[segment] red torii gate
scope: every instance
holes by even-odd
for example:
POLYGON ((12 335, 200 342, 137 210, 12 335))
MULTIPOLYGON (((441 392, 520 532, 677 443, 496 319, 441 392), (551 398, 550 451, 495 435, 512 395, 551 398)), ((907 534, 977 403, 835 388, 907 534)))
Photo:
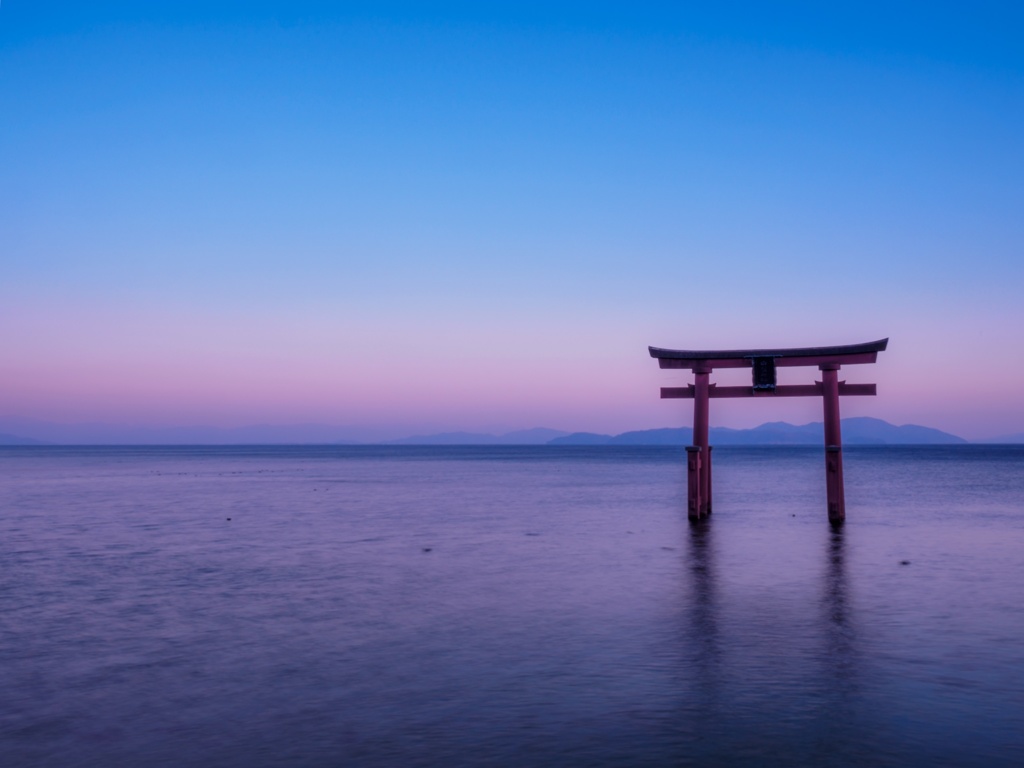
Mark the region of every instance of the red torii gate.
POLYGON ((693 445, 688 447, 688 517, 698 519, 710 514, 712 509, 711 450, 709 443, 709 398, 823 396, 828 519, 833 524, 843 523, 845 516, 839 401, 840 395, 861 396, 876 396, 876 384, 848 384, 837 379, 841 365, 875 363, 878 352, 886 350, 888 338, 877 341, 854 345, 808 348, 713 351, 674 350, 649 347, 649 351, 663 369, 691 369, 695 375, 695 383, 684 387, 661 387, 661 398, 694 399, 693 445), (822 372, 822 381, 804 385, 776 385, 776 367, 817 366, 822 372), (745 368, 752 368, 753 386, 720 386, 709 383, 709 375, 714 368, 745 368))

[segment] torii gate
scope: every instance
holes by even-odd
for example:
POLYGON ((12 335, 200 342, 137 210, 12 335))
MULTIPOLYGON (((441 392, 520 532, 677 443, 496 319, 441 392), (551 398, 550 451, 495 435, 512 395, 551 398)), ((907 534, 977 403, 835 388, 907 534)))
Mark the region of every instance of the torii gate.
POLYGON ((838 371, 842 365, 875 363, 878 352, 886 350, 888 338, 863 344, 812 348, 711 351, 676 350, 648 347, 663 369, 692 369, 696 382, 685 387, 661 387, 661 398, 694 399, 693 445, 688 447, 688 517, 698 520, 712 512, 711 449, 709 442, 709 398, 823 396, 828 519, 832 524, 841 524, 845 517, 839 401, 840 395, 861 396, 876 396, 876 384, 849 384, 838 380, 838 371), (776 367, 817 366, 822 372, 822 381, 804 385, 776 385, 776 367), (753 376, 752 386, 719 386, 709 383, 709 375, 714 368, 738 368, 751 367, 753 376))

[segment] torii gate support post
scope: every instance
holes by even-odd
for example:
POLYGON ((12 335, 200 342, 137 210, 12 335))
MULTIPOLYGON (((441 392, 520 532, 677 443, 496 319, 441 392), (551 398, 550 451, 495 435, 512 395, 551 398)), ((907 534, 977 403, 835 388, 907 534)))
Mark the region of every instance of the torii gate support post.
POLYGON ((688 482, 691 486, 695 484, 696 488, 689 488, 688 496, 696 501, 696 505, 687 512, 690 517, 698 519, 711 513, 711 459, 709 441, 709 375, 712 369, 707 366, 698 366, 694 368, 695 376, 693 443, 697 450, 697 467, 695 473, 690 473, 688 482))
POLYGON ((824 431, 826 474, 827 509, 829 522, 834 525, 841 525, 845 519, 845 498, 843 472, 838 372, 840 365, 819 365, 822 372, 824 431))
POLYGON ((692 520, 700 519, 701 497, 701 486, 700 482, 701 466, 701 449, 697 446, 686 446, 687 458, 687 515, 692 520))

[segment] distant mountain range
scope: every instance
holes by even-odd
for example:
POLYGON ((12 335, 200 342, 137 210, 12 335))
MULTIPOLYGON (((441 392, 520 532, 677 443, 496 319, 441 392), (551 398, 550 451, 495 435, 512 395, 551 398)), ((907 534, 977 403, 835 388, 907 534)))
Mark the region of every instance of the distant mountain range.
MULTIPOLYGON (((413 445, 687 445, 692 443, 692 430, 687 427, 632 431, 614 435, 581 432, 574 433, 542 428, 515 431, 503 434, 449 432, 383 440, 370 430, 319 425, 262 425, 230 429, 213 427, 137 428, 98 424, 62 425, 22 420, 0 419, 0 445, 78 444, 133 445, 236 444, 368 444, 413 445)), ((955 435, 935 429, 916 425, 897 426, 879 419, 860 417, 841 420, 844 445, 962 444, 968 442, 955 435)), ((822 422, 799 425, 772 421, 751 429, 710 428, 710 438, 712 445, 821 445, 823 438, 822 422)), ((1024 443, 1024 433, 982 441, 988 443, 1024 443)))
MULTIPOLYGON (((879 418, 857 417, 841 420, 843 445, 945 444, 965 444, 969 442, 962 438, 936 429, 914 425, 895 426, 879 418)), ((823 422, 817 422, 801 425, 793 425, 786 422, 770 422, 751 429, 735 429, 713 426, 709 431, 711 445, 820 445, 823 440, 823 422)), ((548 441, 555 445, 692 445, 692 428, 685 427, 627 432, 615 436, 589 433, 576 433, 548 441)))
POLYGON ((57 445, 211 445, 274 444, 354 444, 379 442, 387 436, 375 430, 317 424, 271 425, 256 425, 234 428, 203 426, 161 427, 138 427, 99 423, 63 424, 9 417, 0 419, 0 445, 52 444, 57 445))
POLYGON ((452 432, 415 436, 389 441, 385 444, 396 445, 533 445, 548 444, 560 439, 571 437, 570 433, 546 428, 535 428, 497 435, 484 433, 452 432))
POLYGON ((15 435, 4 433, 0 433, 0 446, 31 445, 41 445, 45 442, 15 435))

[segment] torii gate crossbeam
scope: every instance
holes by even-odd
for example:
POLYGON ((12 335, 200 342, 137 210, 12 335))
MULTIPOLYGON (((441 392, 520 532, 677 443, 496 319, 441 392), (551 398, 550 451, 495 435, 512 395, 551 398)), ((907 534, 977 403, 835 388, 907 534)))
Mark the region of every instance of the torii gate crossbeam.
POLYGON ((839 400, 840 396, 872 396, 876 394, 876 384, 848 384, 837 379, 841 365, 875 363, 878 352, 886 350, 888 338, 863 344, 840 346, 778 349, 730 350, 677 350, 649 347, 650 354, 665 369, 691 369, 695 376, 695 383, 684 387, 662 387, 662 399, 694 399, 693 445, 688 447, 688 514, 691 519, 701 519, 712 511, 711 450, 709 443, 709 398, 821 396, 823 400, 828 518, 832 524, 841 524, 845 519, 845 510, 839 400), (776 367, 817 366, 822 373, 822 381, 804 385, 776 385, 776 367), (752 386, 718 386, 709 382, 709 375, 716 368, 738 368, 751 367, 753 378, 752 386))

